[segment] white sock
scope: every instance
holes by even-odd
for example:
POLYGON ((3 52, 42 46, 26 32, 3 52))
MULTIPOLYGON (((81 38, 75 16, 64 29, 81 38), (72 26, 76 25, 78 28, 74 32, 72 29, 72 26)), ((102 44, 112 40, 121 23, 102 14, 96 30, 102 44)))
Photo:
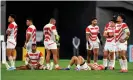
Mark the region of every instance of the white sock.
POLYGON ((57 64, 56 63, 55 68, 58 68, 60 66, 57 64))
POLYGON ((5 61, 5 65, 8 70, 10 67, 8 63, 6 62, 5 61))
POLYGON ((107 67, 107 59, 103 59, 103 63, 104 67, 107 67))
POLYGON ((71 66, 69 64, 67 68, 70 68, 71 66))
POLYGON ((127 63, 127 59, 125 59, 124 61, 123 59, 123 64, 125 69, 127 70, 128 67, 127 63))
POLYGON ((48 62, 46 65, 47 69, 50 69, 50 64, 48 62))
POLYGON ((112 67, 115 67, 115 60, 114 58, 112 67))
POLYGON ((109 65, 109 67, 113 67, 114 61, 115 60, 110 60, 109 65))
POLYGON ((125 69, 124 68, 123 60, 121 59, 119 59, 119 61, 121 69, 125 69))
POLYGON ((78 64, 77 63, 77 68, 80 69, 80 65, 78 64))
POLYGON ((16 67, 14 66, 15 64, 13 60, 12 60, 9 62, 11 63, 11 67, 16 67))

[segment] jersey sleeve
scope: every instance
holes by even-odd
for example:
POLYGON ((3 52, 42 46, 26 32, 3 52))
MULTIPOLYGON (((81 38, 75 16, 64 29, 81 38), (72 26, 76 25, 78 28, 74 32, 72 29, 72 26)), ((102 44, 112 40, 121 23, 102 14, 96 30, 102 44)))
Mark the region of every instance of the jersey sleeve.
POLYGON ((32 34, 33 29, 29 27, 27 30, 28 35, 29 34, 32 34))
POLYGON ((87 26, 86 31, 86 33, 90 33, 90 30, 87 26))
POLYGON ((14 27, 14 25, 13 24, 9 24, 9 25, 7 30, 11 31, 14 27))
POLYGON ((54 35, 57 35, 58 34, 56 28, 56 26, 52 26, 51 29, 54 35))
POLYGON ((128 28, 127 24, 125 22, 122 26, 123 30, 124 29, 128 28))

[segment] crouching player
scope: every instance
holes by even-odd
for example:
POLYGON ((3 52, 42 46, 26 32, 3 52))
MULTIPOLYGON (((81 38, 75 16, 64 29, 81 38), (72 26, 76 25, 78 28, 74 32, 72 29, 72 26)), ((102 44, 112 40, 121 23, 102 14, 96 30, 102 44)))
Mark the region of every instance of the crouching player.
POLYGON ((103 36, 106 38, 106 42, 104 47, 104 51, 103 64, 105 68, 106 70, 107 68, 107 64, 108 66, 110 70, 114 69, 115 61, 115 56, 114 58, 115 54, 115 45, 116 47, 115 43, 116 45, 115 40, 115 29, 116 21, 115 20, 111 20, 109 24, 108 23, 108 27, 107 24, 104 30, 103 36), (110 58, 109 65, 106 63, 108 63, 108 59, 107 61, 108 57, 110 58))
POLYGON ((42 53, 36 49, 36 47, 37 49, 36 44, 32 44, 32 52, 28 52, 26 55, 25 64, 26 65, 18 67, 15 69, 20 70, 32 70, 30 69, 37 70, 42 70, 47 68, 43 65, 44 61, 44 57, 42 53))

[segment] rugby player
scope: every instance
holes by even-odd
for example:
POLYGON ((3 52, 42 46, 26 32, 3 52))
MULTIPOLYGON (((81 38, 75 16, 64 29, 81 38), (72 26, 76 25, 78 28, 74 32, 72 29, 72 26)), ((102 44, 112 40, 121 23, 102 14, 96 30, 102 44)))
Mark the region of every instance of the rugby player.
POLYGON ((127 41, 130 35, 130 32, 127 24, 124 22, 125 18, 123 14, 119 14, 117 18, 116 31, 116 46, 117 44, 119 51, 118 49, 119 55, 119 60, 121 68, 120 72, 128 72, 128 67, 126 55, 127 49, 127 41))
POLYGON ((67 68, 64 69, 66 70, 70 70, 72 65, 75 64, 76 66, 76 70, 104 70, 104 66, 103 65, 99 65, 94 63, 93 65, 93 63, 91 64, 92 63, 87 64, 82 56, 73 56, 71 59, 69 64, 67 68))
POLYGON ((56 70, 60 70, 61 69, 58 63, 58 54, 56 41, 59 41, 59 36, 57 32, 55 24, 56 24, 56 20, 53 18, 51 18, 49 23, 44 26, 43 30, 44 34, 44 39, 45 37, 44 41, 44 45, 46 50, 47 55, 46 53, 46 63, 47 69, 50 69, 50 57, 52 51, 54 63, 55 64, 55 68, 56 70))
POLYGON ((87 62, 90 63, 90 60, 91 50, 93 50, 94 56, 94 63, 97 63, 98 57, 99 48, 99 44, 101 40, 99 42, 98 34, 100 33, 99 30, 99 26, 97 26, 97 18, 93 18, 91 22, 92 24, 87 27, 86 30, 86 37, 87 43, 86 44, 88 52, 87 62))
MULTIPOLYGON (((44 63, 44 55, 42 54, 43 53, 38 50, 37 49, 36 43, 35 45, 33 42, 32 47, 32 51, 30 51, 32 52, 28 51, 25 57, 26 58, 25 63, 25 65, 23 66, 18 67, 15 69, 20 70, 45 70, 46 68, 47 67, 43 65, 44 63)), ((52 66, 51 65, 51 67, 52 67, 52 66)))
POLYGON ((18 28, 16 22, 15 23, 16 16, 14 14, 10 14, 8 18, 8 22, 11 24, 8 25, 8 29, 6 30, 7 38, 7 46, 6 50, 8 59, 11 64, 11 66, 8 65, 8 63, 5 63, 5 64, 7 68, 7 70, 10 69, 8 70, 13 69, 17 69, 15 67, 16 53, 16 49, 15 49, 17 42, 17 32, 18 28))
POLYGON ((106 39, 106 42, 104 48, 103 64, 105 68, 107 68, 107 64, 109 68, 109 69, 113 70, 114 69, 115 59, 115 49, 116 45, 115 36, 115 30, 116 20, 111 20, 107 26, 106 24, 103 35, 106 39), (108 63, 107 59, 108 60, 109 57, 109 66, 107 63, 108 63))
POLYGON ((28 53, 28 51, 31 52, 32 50, 31 46, 32 48, 32 43, 35 43, 36 45, 36 28, 33 24, 33 20, 30 18, 29 17, 26 21, 26 23, 28 27, 26 31, 26 40, 24 45, 24 49, 25 47, 28 53))

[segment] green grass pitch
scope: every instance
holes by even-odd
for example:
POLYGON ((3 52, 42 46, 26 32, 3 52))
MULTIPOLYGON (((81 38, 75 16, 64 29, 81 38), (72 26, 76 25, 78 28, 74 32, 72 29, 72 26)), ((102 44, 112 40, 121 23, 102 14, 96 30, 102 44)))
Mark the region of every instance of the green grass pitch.
MULTIPOLYGON (((127 73, 119 73, 120 65, 119 67, 119 63, 120 62, 116 61, 116 66, 115 70, 111 71, 110 70, 96 71, 76 71, 75 72, 74 67, 70 70, 69 71, 59 70, 61 71, 54 70, 50 71, 46 70, 38 70, 40 71, 35 70, 19 71, 7 71, 5 67, 5 65, 2 65, 1 71, 2 75, 1 79, 4 80, 133 80, 133 63, 128 63, 129 68, 129 72, 127 73)), ((69 60, 60 60, 60 63, 61 67, 66 67, 68 64, 69 60)), ((21 61, 17 61, 16 64, 18 66, 22 65, 25 63, 21 61)), ((99 61, 99 63, 102 63, 102 61, 99 61)))

